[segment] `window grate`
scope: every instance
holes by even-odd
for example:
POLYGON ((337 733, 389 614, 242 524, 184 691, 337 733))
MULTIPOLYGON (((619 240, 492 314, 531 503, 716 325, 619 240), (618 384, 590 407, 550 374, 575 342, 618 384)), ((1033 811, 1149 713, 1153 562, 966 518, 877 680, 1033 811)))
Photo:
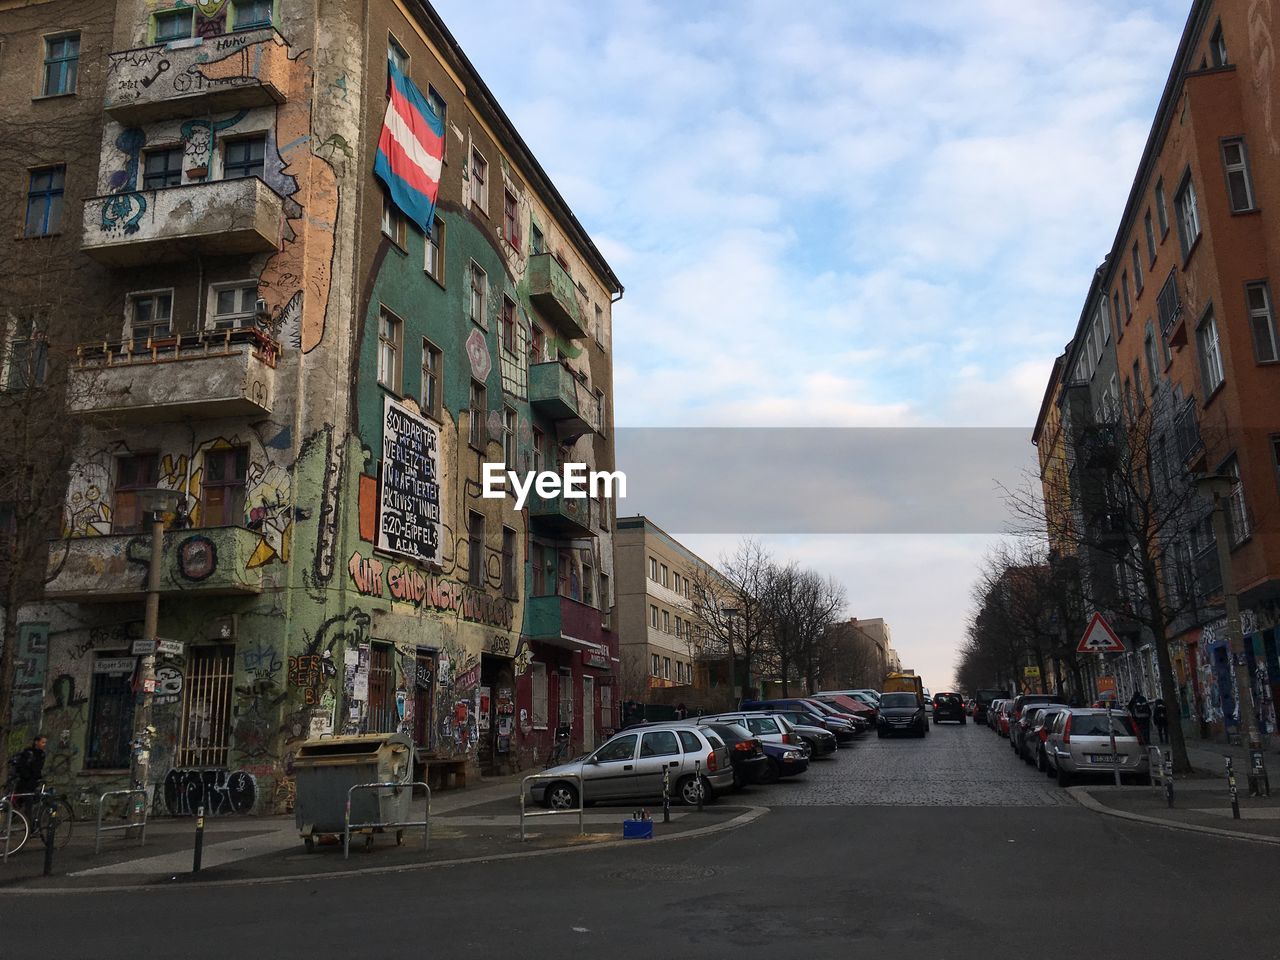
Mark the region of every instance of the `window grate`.
POLYGON ((192 647, 187 661, 178 747, 174 764, 179 767, 224 767, 228 766, 234 672, 234 645, 218 645, 192 647))

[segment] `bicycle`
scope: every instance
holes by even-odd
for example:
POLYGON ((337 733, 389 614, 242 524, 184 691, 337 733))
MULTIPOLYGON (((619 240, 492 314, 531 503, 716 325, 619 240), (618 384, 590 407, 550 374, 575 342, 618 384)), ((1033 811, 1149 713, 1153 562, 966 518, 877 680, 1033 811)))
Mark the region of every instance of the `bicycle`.
POLYGON ((70 842, 75 820, 74 810, 66 799, 41 783, 37 791, 29 796, 31 801, 27 811, 21 810, 15 801, 19 795, 12 792, 11 785, 6 785, 3 797, 0 797, 0 844, 4 843, 4 824, 8 824, 12 815, 8 847, 8 854, 19 852, 34 833, 43 841, 52 827, 54 848, 60 850, 70 842))
POLYGON ((570 748, 571 728, 567 725, 562 725, 557 728, 554 745, 549 753, 543 768, 548 768, 570 760, 570 748))

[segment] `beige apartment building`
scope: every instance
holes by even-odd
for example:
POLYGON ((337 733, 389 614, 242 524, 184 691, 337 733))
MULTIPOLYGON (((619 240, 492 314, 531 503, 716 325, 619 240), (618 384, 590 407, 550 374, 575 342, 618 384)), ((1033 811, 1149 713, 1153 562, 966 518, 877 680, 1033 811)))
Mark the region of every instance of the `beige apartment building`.
POLYGON ((641 700, 650 697, 655 689, 681 687, 705 690, 728 677, 720 678, 714 664, 705 657, 695 609, 696 583, 716 574, 713 567, 644 516, 618 518, 615 545, 617 631, 621 662, 621 686, 628 698, 641 700))

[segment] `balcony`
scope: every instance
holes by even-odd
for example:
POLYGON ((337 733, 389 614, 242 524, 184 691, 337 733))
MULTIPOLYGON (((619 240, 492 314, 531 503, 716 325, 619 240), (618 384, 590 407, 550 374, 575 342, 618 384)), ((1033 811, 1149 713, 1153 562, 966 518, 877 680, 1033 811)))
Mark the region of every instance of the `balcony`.
POLYGON ((568 498, 562 495, 544 498, 531 493, 528 501, 529 519, 534 532, 557 539, 579 539, 595 537, 590 522, 590 497, 568 498))
MULTIPOLYGON (((48 598, 99 602, 136 601, 145 597, 152 537, 143 533, 124 533, 55 541, 50 544, 48 598)), ((205 596, 253 595, 261 593, 263 584, 262 568, 250 569, 247 564, 262 541, 260 534, 237 526, 166 531, 164 536, 163 563, 160 588, 162 595, 205 596)))
POLYGON ((289 60, 287 46, 275 30, 268 28, 109 53, 104 110, 114 119, 129 127, 180 117, 194 117, 282 103, 288 86, 289 60))
POLYGON ((571 440, 589 433, 599 433, 601 416, 598 399, 560 362, 532 364, 529 370, 529 398, 533 411, 556 423, 557 437, 560 441, 571 440))
POLYGON ((179 336, 158 340, 81 346, 68 383, 68 406, 72 413, 139 423, 185 418, 258 417, 272 414, 275 373, 281 346, 259 330, 242 328, 179 336))
POLYGON ((84 206, 82 250, 93 258, 109 266, 122 267, 188 259, 201 255, 242 255, 273 252, 279 247, 283 222, 283 199, 262 181, 253 177, 114 194, 87 199, 84 206))
POLYGON ((544 253, 532 256, 529 260, 528 269, 529 296, 534 306, 570 340, 584 339, 587 335, 586 322, 578 298, 578 291, 570 276, 552 255, 544 253))
POLYGON ((604 614, 598 609, 567 597, 553 595, 526 598, 523 634, 532 640, 566 649, 581 651, 586 665, 602 669, 609 669, 612 650, 602 626, 604 614))
POLYGON ((1178 454, 1188 470, 1195 471, 1202 465, 1205 455, 1203 442, 1199 429, 1194 397, 1189 398, 1174 419, 1174 436, 1178 454))

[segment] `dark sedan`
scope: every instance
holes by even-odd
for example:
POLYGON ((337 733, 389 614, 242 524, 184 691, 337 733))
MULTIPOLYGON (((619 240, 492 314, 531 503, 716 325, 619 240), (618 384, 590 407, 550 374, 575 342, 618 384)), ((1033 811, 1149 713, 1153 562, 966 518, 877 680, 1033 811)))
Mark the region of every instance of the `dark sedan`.
POLYGON ((753 737, 747 729, 735 723, 708 723, 704 726, 716 733, 724 742, 729 751, 734 777, 734 786, 738 788, 758 781, 767 774, 769 763, 761 741, 753 737))
POLYGON ((877 728, 877 735, 882 738, 899 732, 910 733, 918 737, 925 737, 928 732, 929 722, 925 709, 923 700, 917 693, 909 692, 884 693, 881 699, 877 728))
POLYGON ((945 720, 950 720, 965 724, 967 720, 964 702, 958 693, 942 692, 935 695, 933 699, 933 718, 935 723, 945 720))
POLYGON ((765 783, 774 782, 781 778, 790 777, 803 773, 809 765, 809 759, 798 746, 761 741, 761 745, 765 753, 767 762, 766 767, 758 782, 765 783))

